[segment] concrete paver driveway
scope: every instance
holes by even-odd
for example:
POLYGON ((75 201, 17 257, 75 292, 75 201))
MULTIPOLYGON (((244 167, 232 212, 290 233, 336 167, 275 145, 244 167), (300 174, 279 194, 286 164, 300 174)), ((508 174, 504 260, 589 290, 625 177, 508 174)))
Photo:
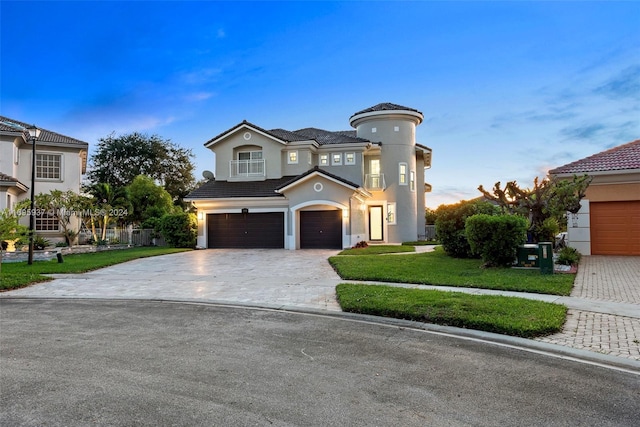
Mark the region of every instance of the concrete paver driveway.
POLYGON ((300 250, 296 251, 267 249, 247 250, 205 250, 141 259, 83 274, 52 275, 56 280, 12 291, 11 296, 146 299, 202 300, 283 306, 291 305, 326 310, 340 310, 335 297, 335 286, 341 281, 326 259, 339 251, 330 250, 300 250))

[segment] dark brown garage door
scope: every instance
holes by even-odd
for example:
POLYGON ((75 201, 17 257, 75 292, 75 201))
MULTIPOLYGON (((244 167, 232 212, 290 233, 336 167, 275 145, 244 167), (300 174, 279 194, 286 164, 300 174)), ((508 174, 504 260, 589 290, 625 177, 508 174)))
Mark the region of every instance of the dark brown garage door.
POLYGON ((598 202, 590 203, 591 251, 595 255, 640 255, 640 201, 624 201, 622 202, 598 202))
POLYGON ((247 213, 211 214, 207 214, 208 248, 284 248, 284 213, 279 212, 275 213, 247 213))
POLYGON ((324 211, 300 211, 300 247, 303 249, 317 249, 321 248, 330 249, 342 249, 342 219, 341 210, 326 210, 324 211))

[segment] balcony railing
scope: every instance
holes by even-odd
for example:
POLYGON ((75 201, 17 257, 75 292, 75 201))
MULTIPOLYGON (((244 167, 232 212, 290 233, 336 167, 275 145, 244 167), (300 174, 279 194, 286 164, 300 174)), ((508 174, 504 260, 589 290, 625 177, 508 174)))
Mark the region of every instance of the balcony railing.
POLYGON ((386 186, 384 174, 365 174, 365 189, 372 191, 378 191, 385 190, 386 186))
POLYGON ((256 160, 230 160, 230 177, 265 177, 265 159, 258 159, 256 160))

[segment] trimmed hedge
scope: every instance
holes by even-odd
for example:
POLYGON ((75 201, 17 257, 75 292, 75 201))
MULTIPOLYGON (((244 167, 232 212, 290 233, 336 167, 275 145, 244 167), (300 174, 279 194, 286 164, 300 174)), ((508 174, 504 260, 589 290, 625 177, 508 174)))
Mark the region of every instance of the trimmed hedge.
POLYGON ((167 214, 163 215, 158 222, 158 231, 161 233, 168 245, 179 248, 193 248, 196 246, 197 232, 197 220, 195 214, 181 212, 183 213, 167 214))
POLYGON ((498 208, 490 203, 478 201, 463 201, 456 204, 446 205, 439 206, 436 211, 437 218, 435 223, 436 227, 436 235, 446 253, 452 257, 461 258, 473 258, 475 256, 467 240, 465 232, 465 222, 468 217, 477 214, 498 214, 498 208))
POLYGON ((528 226, 528 222, 525 218, 514 215, 494 215, 478 214, 467 218, 465 222, 466 237, 474 254, 480 255, 486 266, 506 266, 511 265, 516 257, 517 248, 526 241, 526 233, 528 226))

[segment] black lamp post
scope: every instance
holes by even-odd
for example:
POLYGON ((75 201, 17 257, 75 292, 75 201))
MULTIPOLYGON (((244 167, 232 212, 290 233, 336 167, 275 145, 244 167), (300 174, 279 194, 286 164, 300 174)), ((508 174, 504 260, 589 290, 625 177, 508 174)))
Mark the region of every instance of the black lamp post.
POLYGON ((28 263, 30 266, 33 262, 34 239, 35 207, 35 189, 36 167, 36 141, 40 135, 41 131, 34 125, 33 125, 27 129, 29 133, 32 145, 32 163, 31 186, 31 190, 29 224, 29 242, 28 263))

